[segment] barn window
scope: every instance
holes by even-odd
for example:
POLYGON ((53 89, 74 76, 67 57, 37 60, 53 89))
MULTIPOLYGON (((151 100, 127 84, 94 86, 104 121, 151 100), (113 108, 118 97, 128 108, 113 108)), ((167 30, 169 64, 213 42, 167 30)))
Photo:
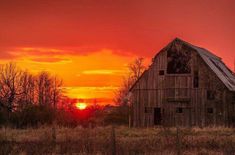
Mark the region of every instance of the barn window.
POLYGON ((176 113, 183 113, 183 108, 181 107, 177 107, 176 109, 176 113))
POLYGON ((230 103, 235 104, 235 94, 233 94, 232 97, 232 102, 230 103))
POLYGON ((183 46, 182 49, 176 49, 178 48, 174 46, 172 47, 167 52, 167 73, 170 74, 190 74, 191 72, 191 63, 190 65, 191 53, 189 48, 183 46))
POLYGON ((152 108, 150 107, 145 107, 145 113, 152 113, 152 108))
POLYGON ((207 113, 212 114, 213 112, 213 108, 207 108, 207 113))
POLYGON ((215 91, 208 90, 207 93, 207 99, 210 100, 214 100, 215 98, 215 91))
POLYGON ((194 88, 198 88, 199 86, 199 78, 198 71, 195 71, 194 74, 194 81, 193 82, 194 88))
POLYGON ((159 73, 159 75, 164 75, 164 70, 160 70, 159 73))

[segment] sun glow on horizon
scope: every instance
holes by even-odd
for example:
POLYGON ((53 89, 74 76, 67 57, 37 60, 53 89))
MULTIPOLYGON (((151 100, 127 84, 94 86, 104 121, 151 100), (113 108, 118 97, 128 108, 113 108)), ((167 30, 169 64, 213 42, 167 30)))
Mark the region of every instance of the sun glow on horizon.
POLYGON ((86 109, 87 108, 87 104, 82 102, 77 102, 79 103, 75 103, 77 104, 75 105, 77 109, 82 110, 86 109))
MULTIPOLYGON (((133 60, 137 56, 129 55, 122 55, 118 53, 113 49, 105 49, 101 48, 85 54, 75 50, 78 49, 54 48, 35 47, 27 48, 28 47, 23 48, 19 47, 12 52, 15 57, 15 59, 20 68, 26 69, 35 74, 45 71, 56 75, 63 80, 63 86, 65 95, 70 98, 77 99, 81 99, 90 100, 85 102, 88 106, 92 102, 93 104, 93 99, 99 99, 99 103, 104 104, 108 104, 112 103, 112 99, 115 91, 119 86, 122 82, 122 78, 128 71, 127 64, 133 60)), ((77 108, 76 103, 73 107, 77 108)))

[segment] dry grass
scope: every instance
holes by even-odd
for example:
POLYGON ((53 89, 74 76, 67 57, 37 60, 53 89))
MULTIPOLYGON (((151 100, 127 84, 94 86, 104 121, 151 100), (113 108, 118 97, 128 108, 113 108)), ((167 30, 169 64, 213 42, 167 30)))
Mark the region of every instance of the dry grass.
POLYGON ((74 128, 56 127, 56 142, 53 143, 52 134, 52 129, 49 127, 42 127, 38 129, 27 129, 21 130, 5 128, 0 129, 0 155, 9 154, 116 154, 112 151, 115 149, 117 154, 175 154, 179 152, 182 154, 198 154, 202 155, 213 154, 233 154, 235 150, 235 130, 230 128, 206 128, 202 129, 198 128, 186 129, 180 129, 178 136, 175 128, 157 128, 135 129, 137 128, 130 129, 126 127, 119 127, 115 128, 115 135, 111 131, 111 127, 97 127, 93 129, 82 128, 80 127, 74 128))

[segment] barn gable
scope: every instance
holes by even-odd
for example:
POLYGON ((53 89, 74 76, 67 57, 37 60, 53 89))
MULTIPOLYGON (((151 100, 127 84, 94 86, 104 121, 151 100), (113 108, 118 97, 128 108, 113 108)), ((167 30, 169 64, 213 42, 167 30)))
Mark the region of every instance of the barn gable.
POLYGON ((207 50, 193 45, 177 38, 176 38, 160 51, 155 56, 152 63, 149 67, 141 76, 130 89, 130 101, 131 105, 130 118, 131 125, 135 127, 144 127, 157 125, 172 126, 198 126, 202 127, 207 126, 235 126, 235 77, 231 70, 223 63, 221 59, 207 50))
POLYGON ((235 77, 231 70, 223 63, 222 59, 213 54, 207 50, 203 48, 192 45, 186 42, 179 39, 176 39, 188 45, 197 51, 198 53, 206 63, 218 77, 230 91, 235 91, 235 77))
MULTIPOLYGON (((224 64, 221 58, 217 56, 205 49, 191 44, 182 40, 178 38, 176 38, 165 47, 155 56, 153 60, 155 60, 158 55, 168 49, 173 44, 182 44, 187 46, 191 48, 197 52, 201 57, 204 61, 209 67, 217 76, 230 91, 235 91, 235 76, 231 70, 224 64)), ((130 92, 140 80, 142 76, 133 84, 134 85, 130 88, 130 92)), ((146 74, 147 71, 148 73, 148 68, 147 70, 142 74, 146 74)))

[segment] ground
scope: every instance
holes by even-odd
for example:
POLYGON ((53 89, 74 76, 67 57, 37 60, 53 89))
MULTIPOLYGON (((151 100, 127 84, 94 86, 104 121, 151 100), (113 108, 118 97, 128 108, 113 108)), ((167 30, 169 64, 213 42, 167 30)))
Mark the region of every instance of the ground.
POLYGON ((56 139, 52 138, 52 127, 44 127, 36 129, 14 129, 4 128, 0 129, 0 155, 9 154, 116 154, 190 154, 231 154, 235 153, 235 130, 230 128, 206 128, 202 129, 196 128, 186 129, 179 128, 178 130, 175 128, 150 128, 142 129, 123 127, 107 127, 85 128, 80 127, 72 128, 56 127, 56 139))

